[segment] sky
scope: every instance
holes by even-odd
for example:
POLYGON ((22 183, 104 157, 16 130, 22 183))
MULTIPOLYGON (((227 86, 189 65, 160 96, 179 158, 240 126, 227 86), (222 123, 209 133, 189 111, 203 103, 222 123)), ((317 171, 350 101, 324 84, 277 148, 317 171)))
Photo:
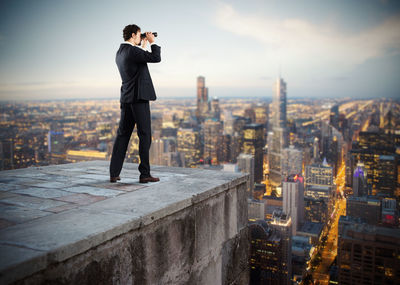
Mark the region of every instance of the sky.
POLYGON ((189 0, 147 1, 38 0, 32 1, 13 0, 9 1, 0 0, 0 100, 70 99, 75 98, 119 98, 121 80, 115 62, 115 54, 123 40, 122 31, 127 24, 138 24, 143 31, 159 32, 156 41, 161 47, 161 62, 148 64, 158 98, 196 97, 196 78, 200 75, 205 76, 210 97, 271 97, 275 80, 280 76, 287 82, 287 98, 342 98, 400 97, 400 0, 337 0, 333 1, 311 0, 273 0, 219 1, 215 0, 193 1, 189 0))

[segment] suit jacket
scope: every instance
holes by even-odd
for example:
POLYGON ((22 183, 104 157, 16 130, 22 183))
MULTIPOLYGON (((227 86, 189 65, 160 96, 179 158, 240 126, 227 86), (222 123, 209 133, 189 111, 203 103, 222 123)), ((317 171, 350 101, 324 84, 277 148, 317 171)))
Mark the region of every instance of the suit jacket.
POLYGON ((150 74, 148 69, 147 62, 161 62, 160 51, 160 47, 155 44, 151 45, 151 52, 146 51, 139 47, 127 43, 122 43, 116 55, 116 62, 122 79, 121 94, 120 99, 121 103, 132 103, 145 100, 156 100, 156 95, 150 74))

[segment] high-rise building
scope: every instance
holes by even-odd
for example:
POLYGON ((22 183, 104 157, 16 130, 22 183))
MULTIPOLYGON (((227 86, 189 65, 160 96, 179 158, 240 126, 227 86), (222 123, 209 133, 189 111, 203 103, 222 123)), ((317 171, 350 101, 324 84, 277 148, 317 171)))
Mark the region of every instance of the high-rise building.
POLYGON ((282 193, 283 201, 283 210, 286 214, 290 216, 292 221, 292 234, 293 236, 297 234, 297 230, 301 227, 304 221, 304 179, 301 175, 291 174, 283 183, 283 189, 282 193))
POLYGON ((316 164, 306 166, 306 185, 327 186, 333 186, 333 168, 325 164, 320 165, 316 164))
POLYGON ((397 157, 395 153, 388 155, 378 153, 368 150, 361 150, 353 149, 351 151, 352 161, 352 165, 356 165, 358 162, 362 161, 365 167, 367 175, 366 176, 367 183, 371 188, 371 194, 376 195, 380 193, 385 194, 391 196, 395 196, 396 191, 397 173, 397 157))
POLYGON ((272 189, 273 190, 280 186, 282 181, 282 153, 284 142, 284 136, 285 130, 281 128, 274 128, 273 131, 268 133, 268 155, 269 175, 269 179, 272 189))
POLYGON ((250 255, 250 284, 256 285, 260 284, 290 284, 291 274, 291 220, 285 214, 276 212, 274 215, 274 220, 269 224, 263 220, 254 221, 249 224, 249 230, 251 238, 250 255))
POLYGON ((395 229, 365 224, 358 221, 350 216, 341 216, 339 220, 339 227, 338 250, 337 260, 339 280, 339 284, 398 284, 400 277, 400 229, 395 229))
POLYGON ((286 83, 282 78, 278 78, 275 83, 274 90, 273 106, 275 114, 274 120, 273 121, 273 125, 276 127, 286 129, 287 125, 287 88, 286 83))
POLYGON ((199 164, 200 159, 201 155, 201 150, 200 133, 192 128, 179 128, 177 134, 177 151, 184 154, 185 158, 185 167, 193 167, 199 164))
POLYGON ((388 226, 397 226, 398 224, 398 213, 396 205, 396 199, 392 198, 383 198, 381 201, 382 214, 381 219, 383 225, 388 226))
POLYGON ((253 108, 255 116, 255 123, 263 125, 263 126, 265 129, 266 130, 268 123, 268 105, 260 103, 257 103, 253 108))
POLYGON ((381 201, 373 196, 362 196, 364 197, 349 196, 346 200, 346 215, 361 219, 365 222, 372 225, 378 225, 381 221, 381 201))
POLYGON ((201 76, 197 77, 197 102, 196 117, 197 117, 199 121, 203 121, 207 114, 209 110, 208 93, 208 89, 205 85, 205 77, 201 76))
POLYGON ((316 164, 306 166, 306 175, 305 179, 306 183, 305 193, 306 217, 311 221, 323 222, 327 222, 327 217, 329 217, 333 210, 335 195, 336 186, 334 185, 333 178, 333 168, 327 165, 325 160, 322 165, 316 164))
POLYGON ((250 177, 248 185, 248 197, 251 198, 253 197, 254 181, 254 156, 250 154, 245 154, 243 153, 238 156, 237 161, 238 170, 241 172, 245 173, 249 173, 250 177))
POLYGON ((280 186, 282 181, 281 158, 282 160, 282 149, 286 147, 288 143, 287 132, 287 119, 286 104, 287 106, 286 97, 286 83, 282 78, 278 78, 274 85, 273 96, 273 100, 272 104, 274 115, 272 122, 272 132, 268 132, 268 154, 269 176, 270 183, 272 190, 273 190, 280 186))
POLYGON ((292 174, 302 174, 303 157, 303 153, 302 151, 297 149, 292 145, 291 145, 287 148, 283 149, 281 162, 282 174, 283 177, 287 177, 292 174))
POLYGON ((12 138, 2 137, 0 143, 0 170, 3 170, 14 169, 14 141, 12 138))
POLYGON ((47 139, 49 158, 50 156, 50 162, 51 164, 55 164, 64 163, 66 159, 65 144, 64 132, 62 131, 50 131, 49 130, 47 139))
POLYGON ((159 138, 157 139, 153 139, 151 145, 149 153, 150 161, 151 164, 154 165, 162 165, 163 163, 164 146, 164 142, 163 139, 159 138))
POLYGON ((367 177, 367 173, 364 165, 362 162, 358 162, 357 165, 356 169, 354 170, 353 181, 353 195, 356 196, 360 197, 361 196, 365 196, 369 194, 368 192, 367 177))
POLYGON ((264 136, 263 132, 264 132, 263 128, 261 124, 249 124, 244 126, 244 133, 243 152, 249 154, 253 155, 254 159, 254 181, 259 184, 263 179, 263 156, 264 136))
POLYGON ((292 268, 292 251, 291 253, 292 245, 292 222, 291 218, 287 214, 282 211, 275 211, 272 216, 272 220, 269 224, 272 228, 276 230, 280 233, 282 242, 281 255, 280 260, 282 268, 282 278, 278 284, 291 284, 292 268))
POLYGON ((220 164, 220 149, 222 134, 222 123, 214 119, 209 118, 205 120, 203 129, 204 135, 203 134, 204 140, 204 153, 203 151, 204 160, 207 164, 216 165, 220 164))
POLYGON ((328 202, 326 199, 320 198, 316 198, 308 196, 304 196, 304 220, 307 221, 315 223, 323 223, 323 224, 327 223, 328 219, 328 202))
POLYGON ((219 99, 215 97, 214 97, 211 102, 211 106, 210 115, 211 117, 217 120, 220 120, 220 115, 221 111, 219 105, 219 99))
POLYGON ((363 162, 366 170, 367 183, 371 189, 371 194, 373 195, 384 194, 392 197, 396 196, 397 174, 398 173, 397 164, 398 157, 395 152, 394 137, 390 134, 386 134, 378 131, 376 132, 360 132, 359 136, 358 147, 351 149, 351 162, 352 172, 356 168, 358 162, 363 162))

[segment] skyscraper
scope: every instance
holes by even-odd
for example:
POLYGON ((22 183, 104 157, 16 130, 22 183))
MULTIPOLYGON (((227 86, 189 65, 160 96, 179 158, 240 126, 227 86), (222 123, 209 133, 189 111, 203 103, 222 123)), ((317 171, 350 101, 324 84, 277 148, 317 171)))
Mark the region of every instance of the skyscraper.
POLYGON ((249 224, 249 230, 251 238, 250 255, 250 283, 255 285, 260 284, 290 284, 291 274, 291 220, 283 212, 274 212, 272 222, 268 223, 264 220, 258 220, 249 224))
POLYGON ((282 78, 278 78, 275 83, 274 90, 273 106, 275 114, 275 117, 273 123, 275 128, 276 127, 286 129, 287 125, 287 110, 286 112, 287 106, 286 83, 282 78))
POLYGON ((177 151, 184 154, 185 158, 185 167, 193 167, 198 164, 200 159, 201 153, 201 147, 200 136, 199 132, 191 128, 179 128, 177 134, 177 151))
POLYGON ((353 170, 356 169, 358 162, 363 162, 367 173, 366 179, 368 184, 371 189, 371 193, 369 194, 376 195, 382 193, 393 197, 396 195, 397 171, 397 163, 398 157, 395 152, 394 138, 390 134, 386 134, 382 132, 360 132, 359 137, 358 148, 353 148, 351 151, 351 166, 353 170))
POLYGON ((274 90, 272 108, 273 106, 274 117, 272 121, 272 131, 268 135, 268 152, 269 174, 269 178, 272 189, 273 190, 280 185, 281 185, 282 179, 281 158, 282 160, 282 149, 287 146, 287 132, 286 95, 286 83, 282 78, 278 78, 274 86, 274 90))
POLYGON ((211 108, 210 113, 211 117, 217 120, 220 120, 220 113, 221 111, 219 105, 219 99, 215 97, 214 97, 211 102, 211 108))
POLYGON ((204 134, 204 151, 203 153, 205 162, 214 165, 218 165, 220 161, 220 147, 222 136, 222 126, 221 122, 214 119, 209 118, 204 122, 204 126, 203 130, 204 134))
POLYGON ((283 183, 283 190, 282 194, 283 198, 283 210, 286 214, 290 216, 292 221, 292 235, 296 235, 298 230, 301 226, 304 221, 304 179, 301 175, 297 175, 291 174, 283 183))
POLYGON ((292 174, 302 174, 303 154, 304 153, 300 150, 295 148, 292 145, 287 148, 283 149, 281 165, 282 167, 282 175, 283 177, 287 177, 292 174))
POLYGON ((263 153, 264 139, 263 128, 261 124, 248 124, 244 126, 244 133, 243 152, 254 156, 254 179, 256 183, 260 183, 263 179, 263 153))
POLYGON ((341 216, 339 220, 339 228, 338 251, 337 259, 339 279, 339 284, 397 284, 400 279, 400 229, 395 229, 365 224, 358 221, 350 216, 341 216))
POLYGON ((356 196, 365 196, 369 194, 368 192, 367 179, 367 173, 364 164, 360 161, 357 165, 356 169, 354 170, 353 181, 353 195, 356 196))
POLYGON ((197 77, 197 102, 196 117, 197 117, 199 121, 203 121, 207 114, 209 110, 208 93, 208 89, 205 85, 205 77, 201 76, 197 77))

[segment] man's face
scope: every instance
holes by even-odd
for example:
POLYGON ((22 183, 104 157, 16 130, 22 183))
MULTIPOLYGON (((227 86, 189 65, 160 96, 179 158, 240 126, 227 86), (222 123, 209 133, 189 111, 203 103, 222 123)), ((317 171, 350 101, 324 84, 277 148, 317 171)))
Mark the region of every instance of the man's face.
POLYGON ((139 29, 136 34, 132 33, 132 37, 134 41, 135 45, 139 45, 141 41, 141 32, 139 29))

